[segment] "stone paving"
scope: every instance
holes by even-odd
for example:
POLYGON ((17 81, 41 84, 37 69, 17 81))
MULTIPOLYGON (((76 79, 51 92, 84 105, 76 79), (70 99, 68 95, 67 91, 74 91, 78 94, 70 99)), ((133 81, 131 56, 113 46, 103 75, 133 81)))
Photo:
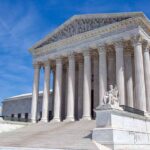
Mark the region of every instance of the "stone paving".
POLYGON ((27 148, 41 148, 56 149, 77 150, 96 150, 98 149, 94 143, 92 142, 91 137, 92 130, 95 126, 95 121, 85 121, 81 120, 83 121, 70 122, 52 123, 45 123, 31 124, 27 126, 20 129, 18 129, 12 132, 2 133, 0 135, 0 146, 3 147, 15 147, 20 147, 16 150, 21 149, 21 147, 27 148))

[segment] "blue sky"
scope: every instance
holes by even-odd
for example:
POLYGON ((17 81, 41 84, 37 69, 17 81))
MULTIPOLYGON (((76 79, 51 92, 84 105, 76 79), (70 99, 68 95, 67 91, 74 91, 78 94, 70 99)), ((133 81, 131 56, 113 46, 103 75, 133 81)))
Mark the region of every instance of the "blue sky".
MULTIPOLYGON (((0 0, 0 69, 0 102, 5 98, 15 95, 30 92, 32 92, 33 72, 32 63, 32 59, 31 54, 27 51, 32 45, 54 29, 61 24, 66 20, 73 15, 78 14, 103 13, 122 12, 139 11, 143 11, 150 19, 150 0, 0 0)), ((40 90, 42 90, 43 86, 43 81, 42 83, 43 75, 43 71, 41 71, 40 90)))

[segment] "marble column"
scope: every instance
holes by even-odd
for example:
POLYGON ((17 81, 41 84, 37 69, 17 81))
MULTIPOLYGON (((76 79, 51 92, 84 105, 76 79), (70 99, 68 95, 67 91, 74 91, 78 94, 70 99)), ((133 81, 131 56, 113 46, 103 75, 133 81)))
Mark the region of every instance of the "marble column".
POLYGON ((145 83, 146 97, 146 101, 147 111, 150 112, 150 58, 149 54, 150 46, 146 40, 143 44, 144 51, 143 55, 144 61, 144 69, 145 79, 145 83))
POLYGON ((73 54, 72 53, 69 57, 69 61, 68 76, 68 88, 67 103, 67 114, 66 121, 74 121, 75 113, 74 115, 75 111, 75 59, 73 54))
POLYGON ((84 66, 83 68, 83 62, 80 60, 79 59, 78 66, 78 119, 81 119, 83 114, 83 70, 84 66))
POLYGON ((49 120, 49 115, 48 117, 49 113, 49 106, 48 108, 49 104, 50 89, 50 62, 48 61, 47 60, 44 64, 45 75, 44 76, 44 86, 43 97, 42 112, 42 117, 41 121, 44 122, 48 122, 49 120))
POLYGON ((119 42, 115 42, 116 59, 116 78, 117 86, 119 94, 119 101, 120 99, 119 105, 125 105, 125 88, 124 73, 124 57, 123 42, 121 41, 117 41, 119 42))
POLYGON ((106 54, 106 50, 104 45, 99 47, 98 46, 99 58, 99 105, 102 105, 103 104, 103 100, 105 92, 107 91, 107 67, 106 54))
POLYGON ((125 53, 125 74, 126 88, 126 96, 127 102, 126 100, 127 106, 132 107, 134 106, 133 99, 133 82, 132 67, 132 59, 131 52, 129 51, 125 53))
POLYGON ((60 115, 61 111, 61 106, 62 90, 62 62, 61 58, 57 58, 59 59, 56 59, 56 73, 55 84, 55 88, 54 103, 54 116, 53 121, 60 122, 61 120, 61 113, 60 115))
POLYGON ((142 40, 140 36, 136 36, 132 38, 133 45, 134 49, 134 60, 135 68, 134 66, 135 70, 135 101, 136 99, 135 104, 136 108, 141 110, 146 111, 146 100, 145 89, 144 72, 143 62, 142 45, 142 40))
POLYGON ((89 51, 86 51, 83 53, 84 57, 84 76, 83 91, 83 114, 82 118, 83 117, 82 119, 89 120, 91 120, 91 57, 89 51))
POLYGON ((36 123, 37 121, 37 105, 38 101, 39 89, 39 83, 40 69, 40 65, 38 64, 34 64, 34 75, 33 88, 32 99, 31 114, 31 121, 32 123, 36 123))

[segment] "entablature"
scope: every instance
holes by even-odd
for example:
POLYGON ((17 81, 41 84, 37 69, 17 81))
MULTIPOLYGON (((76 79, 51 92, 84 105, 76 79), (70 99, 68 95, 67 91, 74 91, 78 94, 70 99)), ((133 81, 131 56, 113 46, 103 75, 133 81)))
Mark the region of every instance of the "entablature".
POLYGON ((127 31, 122 31, 122 32, 109 35, 108 35, 105 37, 96 37, 89 39, 91 40, 85 40, 83 43, 83 41, 77 44, 76 44, 66 47, 61 48, 54 51, 47 53, 37 56, 36 55, 33 59, 34 62, 39 61, 44 61, 48 59, 54 59, 59 56, 65 57, 69 54, 67 53, 83 53, 85 50, 90 49, 97 49, 98 45, 103 44, 112 45, 117 41, 121 40, 128 41, 132 39, 133 37, 134 36, 141 35, 143 39, 148 40, 146 41, 150 42, 150 38, 149 37, 141 27, 136 27, 138 28, 131 29, 127 31))
POLYGON ((77 35, 74 36, 67 39, 66 39, 56 42, 43 46, 43 47, 32 50, 33 57, 37 57, 42 55, 46 55, 52 53, 58 52, 63 49, 70 48, 68 47, 73 47, 76 43, 76 45, 80 45, 81 44, 86 42, 84 41, 86 41, 97 38, 103 38, 109 36, 110 36, 113 34, 124 32, 130 29, 133 29, 139 27, 145 31, 147 36, 149 36, 150 30, 147 28, 145 23, 144 22, 143 18, 139 17, 135 18, 131 18, 126 20, 124 20, 118 23, 113 23, 115 24, 105 26, 100 28, 77 35))

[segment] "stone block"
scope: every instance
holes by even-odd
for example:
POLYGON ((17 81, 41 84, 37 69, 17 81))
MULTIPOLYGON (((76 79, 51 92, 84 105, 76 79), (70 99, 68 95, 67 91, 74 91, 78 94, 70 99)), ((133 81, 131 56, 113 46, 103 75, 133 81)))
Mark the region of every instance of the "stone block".
POLYGON ((134 130, 138 132, 147 132, 146 123, 146 122, 143 118, 143 120, 136 118, 134 118, 134 126, 135 124, 134 128, 135 126, 134 130))

